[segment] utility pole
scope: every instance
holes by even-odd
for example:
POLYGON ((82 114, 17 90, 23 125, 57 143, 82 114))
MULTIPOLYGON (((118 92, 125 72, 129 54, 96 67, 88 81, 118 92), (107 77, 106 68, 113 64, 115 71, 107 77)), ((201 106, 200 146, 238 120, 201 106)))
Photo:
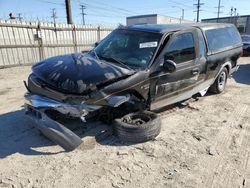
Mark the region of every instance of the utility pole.
POLYGON ((237 14, 237 8, 234 8, 234 16, 238 15, 237 14))
POLYGON ((81 11, 82 18, 82 22, 84 26, 85 24, 85 17, 86 13, 83 11, 87 8, 86 7, 85 5, 80 5, 81 8, 80 8, 82 12, 81 11))
POLYGON ((180 21, 181 24, 184 19, 184 9, 180 9, 182 10, 182 15, 180 21))
POLYGON ((19 13, 18 14, 17 19, 21 22, 23 18, 21 15, 23 14, 19 13))
POLYGON ((185 9, 182 8, 178 6, 172 6, 172 8, 177 8, 181 9, 182 13, 180 20, 180 24, 184 19, 185 9))
POLYGON ((237 8, 234 8, 234 23, 237 28, 237 8))
POLYGON ((221 0, 219 0, 218 7, 214 7, 218 9, 217 12, 217 24, 219 21, 220 13, 222 13, 221 10, 222 7, 223 9, 223 6, 221 6, 221 0))
POLYGON ((200 11, 202 11, 200 9, 201 5, 204 5, 204 3, 200 3, 200 0, 198 0, 198 3, 193 5, 197 6, 195 7, 198 9, 194 12, 197 12, 197 17, 196 21, 199 22, 200 11))
POLYGON ((182 20, 184 20, 184 11, 186 10, 182 9, 182 20))
POLYGON ((67 21, 68 24, 73 24, 72 16, 71 7, 71 0, 65 0, 66 9, 67 21))
POLYGON ((56 24, 56 20, 57 16, 56 13, 56 9, 54 7, 52 10, 52 14, 51 18, 53 18, 53 22, 55 26, 56 24))
POLYGON ((231 18, 233 15, 233 7, 231 7, 230 14, 231 18))
POLYGON ((230 23, 233 23, 233 13, 234 7, 231 7, 230 12, 230 23))

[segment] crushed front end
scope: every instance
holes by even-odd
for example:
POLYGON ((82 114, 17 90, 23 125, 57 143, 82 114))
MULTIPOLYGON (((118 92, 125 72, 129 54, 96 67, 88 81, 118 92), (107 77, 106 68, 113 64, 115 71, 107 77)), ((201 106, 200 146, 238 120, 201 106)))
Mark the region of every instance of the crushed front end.
POLYGON ((42 88, 40 84, 32 85, 34 84, 30 77, 26 86, 28 91, 25 95, 25 101, 26 115, 35 123, 35 127, 39 129, 44 135, 62 147, 67 151, 73 150, 82 144, 84 144, 82 139, 72 131, 57 121, 53 118, 51 112, 57 112, 62 116, 68 118, 80 118, 83 122, 86 121, 86 117, 90 113, 100 109, 102 106, 95 105, 91 105, 85 104, 83 100, 76 97, 68 96, 55 91, 48 88, 42 88))
MULTIPOLYGON (((115 108, 131 100, 131 96, 128 93, 116 92, 117 90, 122 91, 127 88, 131 81, 130 79, 134 72, 117 66, 113 66, 107 63, 99 62, 91 56, 80 54, 73 54, 71 55, 54 57, 34 65, 32 68, 32 72, 25 83, 28 92, 25 95, 26 114, 34 121, 37 128, 47 137, 63 147, 65 150, 72 150, 78 147, 82 142, 81 138, 60 123, 51 118, 50 111, 55 111, 64 117, 75 118, 80 118, 84 123, 87 118, 99 113, 103 109, 110 109, 115 108), (124 82, 123 81, 128 79, 128 81, 124 82)), ((143 74, 139 74, 140 79, 144 79, 143 74)), ((131 79, 136 83, 139 79, 131 79)))

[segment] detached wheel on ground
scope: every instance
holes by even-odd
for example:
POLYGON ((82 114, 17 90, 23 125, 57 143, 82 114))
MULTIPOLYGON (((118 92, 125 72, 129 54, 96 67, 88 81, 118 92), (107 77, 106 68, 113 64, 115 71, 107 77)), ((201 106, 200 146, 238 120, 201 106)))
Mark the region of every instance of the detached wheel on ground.
POLYGON ((155 113, 147 111, 142 111, 144 112, 139 112, 133 113, 126 115, 123 117, 115 120, 113 125, 113 129, 114 135, 116 135, 120 140, 130 142, 136 143, 145 142, 153 139, 157 136, 159 135, 161 128, 160 118, 155 113))
POLYGON ((211 91, 213 93, 217 94, 222 93, 225 89, 227 81, 228 76, 228 72, 226 68, 223 68, 223 69, 219 74, 212 86, 210 87, 209 91, 211 91))

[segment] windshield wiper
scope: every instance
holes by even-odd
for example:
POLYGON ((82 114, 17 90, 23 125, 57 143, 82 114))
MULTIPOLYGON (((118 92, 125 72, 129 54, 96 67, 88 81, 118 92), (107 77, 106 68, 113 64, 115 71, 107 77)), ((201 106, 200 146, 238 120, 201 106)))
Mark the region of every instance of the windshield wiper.
POLYGON ((100 58, 102 58, 109 61, 110 60, 113 62, 117 63, 123 66, 124 67, 125 67, 130 70, 134 70, 133 69, 120 60, 119 60, 116 58, 111 56, 111 57, 100 56, 100 58))

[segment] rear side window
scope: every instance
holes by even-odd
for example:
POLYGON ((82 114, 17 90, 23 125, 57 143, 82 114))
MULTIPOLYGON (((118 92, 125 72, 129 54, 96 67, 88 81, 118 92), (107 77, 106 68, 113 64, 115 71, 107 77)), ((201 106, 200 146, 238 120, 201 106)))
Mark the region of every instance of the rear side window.
POLYGON ((197 30, 198 32, 199 47, 199 54, 200 58, 203 57, 205 57, 206 52, 206 48, 204 38, 202 33, 201 30, 197 30))
POLYGON ((237 45, 241 43, 241 38, 236 28, 234 27, 225 27, 227 28, 223 28, 213 29, 205 31, 206 39, 207 37, 208 46, 211 52, 218 52, 224 49, 229 48, 233 46, 237 45))
POLYGON ((193 34, 191 33, 185 33, 177 36, 176 36, 169 46, 166 52, 166 55, 168 59, 172 60, 176 63, 178 64, 179 63, 186 62, 195 59, 195 50, 193 34))

